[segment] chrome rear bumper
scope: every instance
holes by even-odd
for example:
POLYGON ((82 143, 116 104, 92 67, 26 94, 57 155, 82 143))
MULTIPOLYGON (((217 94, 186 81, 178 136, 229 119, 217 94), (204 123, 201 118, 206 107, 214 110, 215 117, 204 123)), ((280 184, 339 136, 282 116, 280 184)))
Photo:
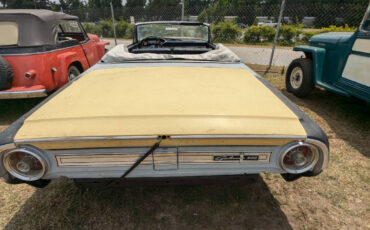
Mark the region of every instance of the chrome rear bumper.
POLYGON ((0 99, 12 99, 29 98, 47 97, 46 89, 38 89, 40 90, 22 91, 0 91, 0 99))
MULTIPOLYGON (((164 178, 169 177, 173 178, 180 177, 236 175, 251 174, 257 174, 262 172, 279 173, 287 173, 280 165, 281 157, 285 150, 296 142, 292 142, 287 145, 279 146, 180 146, 177 147, 167 146, 159 147, 156 151, 144 160, 127 178, 164 178)), ((74 149, 55 149, 43 150, 39 153, 45 158, 48 170, 42 179, 55 179, 64 176, 69 178, 82 179, 92 179, 119 178, 132 165, 136 162, 138 158, 147 152, 150 147, 120 147, 116 148, 96 148, 74 149)), ((327 168, 329 159, 329 155, 328 146, 318 141, 309 139, 305 142, 315 145, 320 151, 320 158, 316 171, 327 168)), ((0 146, 0 159, 5 150, 13 146, 0 146)), ((25 146, 30 149, 31 145, 24 145, 20 144, 18 147, 25 146)))

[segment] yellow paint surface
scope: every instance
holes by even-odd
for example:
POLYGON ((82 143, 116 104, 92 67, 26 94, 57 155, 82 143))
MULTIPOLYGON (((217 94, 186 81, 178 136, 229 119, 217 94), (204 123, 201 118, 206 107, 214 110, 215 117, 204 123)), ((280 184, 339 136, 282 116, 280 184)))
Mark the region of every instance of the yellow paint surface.
POLYGON ((246 70, 240 69, 193 67, 141 67, 139 68, 120 68, 96 70, 90 72, 75 82, 39 109, 28 118, 16 135, 15 140, 24 139, 62 137, 105 136, 146 135, 222 135, 239 134, 261 135, 307 135, 294 113, 257 79, 246 70))

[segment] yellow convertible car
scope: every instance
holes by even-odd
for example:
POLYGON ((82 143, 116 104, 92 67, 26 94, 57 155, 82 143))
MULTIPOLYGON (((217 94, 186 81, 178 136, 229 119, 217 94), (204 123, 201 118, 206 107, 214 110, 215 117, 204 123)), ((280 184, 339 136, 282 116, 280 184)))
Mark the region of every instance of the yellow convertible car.
POLYGON ((152 181, 161 179, 167 181, 202 178, 207 180, 216 177, 231 177, 266 172, 282 174, 285 179, 293 180, 303 176, 315 176, 328 167, 329 155, 328 139, 320 127, 290 101, 261 77, 241 62, 237 56, 221 44, 216 45, 211 42, 209 25, 201 23, 179 22, 152 22, 135 24, 133 43, 129 46, 119 45, 106 54, 100 62, 59 90, 7 128, 0 136, 0 175, 9 183, 27 183, 40 187, 44 186, 52 179, 63 177, 73 178, 77 181, 103 181, 108 184, 142 179, 152 181))

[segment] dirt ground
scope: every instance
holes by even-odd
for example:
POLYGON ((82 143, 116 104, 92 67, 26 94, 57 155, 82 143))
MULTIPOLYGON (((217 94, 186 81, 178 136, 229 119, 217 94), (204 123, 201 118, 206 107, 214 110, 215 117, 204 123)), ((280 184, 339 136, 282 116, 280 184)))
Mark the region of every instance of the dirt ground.
MULTIPOLYGON (((370 229, 370 106, 359 100, 341 97, 317 88, 312 95, 304 99, 300 99, 288 94, 284 88, 284 78, 278 74, 268 74, 265 78, 293 101, 322 127, 329 136, 331 152, 330 169, 316 177, 299 179, 293 182, 285 182, 280 176, 266 173, 244 183, 234 184, 179 186, 153 186, 122 188, 93 188, 82 190, 76 187, 71 180, 63 178, 54 181, 44 189, 36 189, 27 185, 10 185, 0 182, 0 228, 9 229, 109 229, 117 228, 122 229, 370 229)), ((0 131, 6 128, 9 124, 38 103, 39 99, 32 100, 0 101, 0 131)))

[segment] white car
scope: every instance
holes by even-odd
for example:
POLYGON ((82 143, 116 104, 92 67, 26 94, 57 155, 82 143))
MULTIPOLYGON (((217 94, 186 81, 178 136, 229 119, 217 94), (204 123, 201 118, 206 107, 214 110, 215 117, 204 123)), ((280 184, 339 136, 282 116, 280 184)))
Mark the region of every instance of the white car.
POLYGON ((265 26, 276 27, 278 23, 275 23, 271 21, 267 21, 263 22, 258 22, 258 24, 256 25, 261 26, 265 26))

